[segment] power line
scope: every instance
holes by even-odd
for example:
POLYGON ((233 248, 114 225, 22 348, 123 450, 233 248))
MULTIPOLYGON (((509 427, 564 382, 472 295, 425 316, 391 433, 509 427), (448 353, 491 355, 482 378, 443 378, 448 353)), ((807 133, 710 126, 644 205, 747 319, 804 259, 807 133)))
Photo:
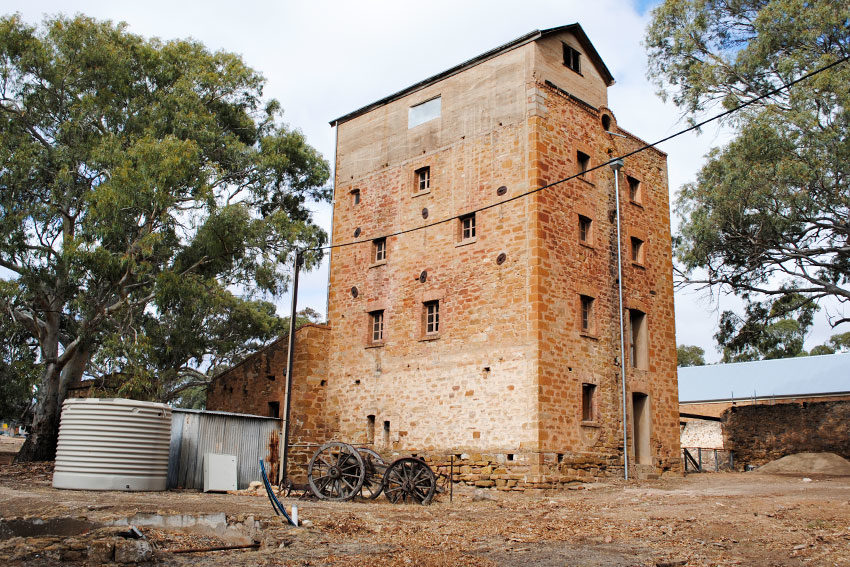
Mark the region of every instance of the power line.
POLYGON ((774 95, 831 68, 850 60, 850 54, 832 63, 822 67, 739 105, 654 142, 643 146, 595 166, 589 168, 584 171, 500 201, 495 202, 464 213, 419 226, 384 235, 361 240, 304 249, 300 252, 327 250, 371 242, 376 239, 389 238, 406 234, 443 224, 520 199, 582 176, 585 174, 607 166, 616 161, 627 158, 694 130, 698 129, 707 124, 739 111, 757 102, 774 95))

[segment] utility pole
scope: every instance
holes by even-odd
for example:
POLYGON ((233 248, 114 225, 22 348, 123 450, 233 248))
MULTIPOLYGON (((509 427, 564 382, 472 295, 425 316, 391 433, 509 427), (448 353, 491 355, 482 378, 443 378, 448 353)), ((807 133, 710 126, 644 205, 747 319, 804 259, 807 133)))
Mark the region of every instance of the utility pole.
POLYGON ((287 383, 285 394, 285 405, 283 427, 283 446, 281 458, 280 484, 284 484, 287 478, 290 426, 290 415, 293 380, 293 370, 298 292, 299 274, 300 268, 303 263, 303 251, 296 250, 294 265, 294 269, 289 331, 286 375, 287 383))
POLYGON ((616 223, 618 280, 619 305, 620 363, 621 372, 622 394, 623 449, 624 453, 624 479, 629 481, 628 439, 627 424, 627 398, 624 339, 623 280, 621 242, 621 214, 619 191, 619 173, 624 164, 623 159, 616 159, 609 164, 614 173, 615 189, 616 223))

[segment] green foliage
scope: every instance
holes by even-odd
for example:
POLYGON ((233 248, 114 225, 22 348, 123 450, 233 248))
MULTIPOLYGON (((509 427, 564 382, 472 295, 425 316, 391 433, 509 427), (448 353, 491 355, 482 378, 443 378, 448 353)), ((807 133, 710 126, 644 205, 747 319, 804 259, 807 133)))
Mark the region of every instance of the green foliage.
POLYGON ((34 395, 34 388, 38 381, 40 374, 36 361, 36 348, 34 342, 27 335, 26 331, 20 327, 5 313, 0 313, 0 418, 7 419, 20 419, 26 410, 31 406, 34 395))
POLYGON ((817 305, 802 295, 789 290, 786 294, 775 299, 762 302, 752 302, 747 305, 745 317, 741 318, 733 312, 727 311, 722 313, 718 332, 714 336, 723 355, 722 363, 795 357, 808 355, 803 348, 804 340, 813 322, 814 313, 818 310, 817 305))
POLYGON ((810 355, 820 355, 833 354, 837 352, 845 353, 850 351, 850 332, 846 332, 844 333, 832 335, 827 343, 822 345, 818 345, 812 348, 810 355))
MULTIPOLYGON (((0 266, 13 273, 0 292, 0 304, 39 344, 41 359, 45 361, 36 431, 57 413, 63 385, 86 374, 126 376, 123 394, 169 400, 220 364, 226 364, 278 335, 282 327, 270 304, 259 299, 279 294, 286 288, 294 249, 324 245, 327 235, 312 222, 307 200, 329 200, 328 164, 301 134, 283 125, 279 103, 262 99, 264 79, 234 54, 209 51, 198 42, 148 40, 126 32, 125 26, 78 16, 49 18, 40 29, 27 25, 17 16, 0 17, 0 266)), ((322 260, 319 252, 304 255, 307 270, 322 260)))
MULTIPOLYGON (((746 299, 784 295, 790 288, 814 301, 829 296, 844 304, 850 301, 850 241, 846 224, 850 213, 850 95, 850 64, 843 63, 732 115, 728 122, 738 130, 735 139, 724 148, 712 150, 696 181, 683 187, 676 203, 681 229, 674 252, 687 282, 727 288, 746 299)), ((692 119, 716 104, 729 108, 850 55, 850 4, 833 0, 667 0, 655 9, 646 39, 650 60, 650 77, 692 119)), ((773 329, 795 343, 800 329, 773 329)), ((840 315, 830 321, 835 326, 850 319, 840 315)))
POLYGON ((704 355, 705 353, 703 348, 693 345, 679 345, 677 348, 677 367, 683 367, 700 366, 705 365, 704 355))

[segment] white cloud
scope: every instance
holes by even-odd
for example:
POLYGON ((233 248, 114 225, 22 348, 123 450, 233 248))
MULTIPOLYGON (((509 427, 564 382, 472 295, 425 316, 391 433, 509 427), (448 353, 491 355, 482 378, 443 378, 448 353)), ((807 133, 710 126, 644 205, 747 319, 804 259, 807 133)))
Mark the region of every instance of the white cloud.
MULTIPOLYGON (((288 124, 303 131, 310 142, 332 161, 334 154, 334 133, 328 121, 533 30, 580 22, 618 82, 609 91, 609 103, 621 126, 651 143, 683 127, 673 106, 660 101, 646 78, 646 55, 641 43, 648 16, 635 8, 656 3, 651 0, 545 1, 465 1, 434 0, 430 2, 316 0, 308 2, 208 1, 174 1, 150 0, 143 2, 80 0, 68 1, 5 0, 5 12, 19 11, 28 22, 38 22, 44 14, 79 12, 97 18, 127 21, 131 32, 166 39, 192 37, 212 48, 239 53, 268 79, 265 95, 281 100, 288 124)), ((722 143, 729 134, 710 126, 701 137, 690 133, 660 147, 667 152, 671 194, 686 181, 692 180, 710 146, 722 143)), ((712 335, 716 328, 717 312, 714 305, 693 293, 676 293, 678 342, 701 345, 715 359, 712 335)), ((303 277, 298 307, 309 306, 325 312, 327 266, 303 277)), ((318 205, 316 218, 329 230, 330 208, 318 205)), ((823 319, 819 318, 813 338, 830 336, 823 319)), ((288 311, 289 299, 280 302, 282 312, 288 311)))

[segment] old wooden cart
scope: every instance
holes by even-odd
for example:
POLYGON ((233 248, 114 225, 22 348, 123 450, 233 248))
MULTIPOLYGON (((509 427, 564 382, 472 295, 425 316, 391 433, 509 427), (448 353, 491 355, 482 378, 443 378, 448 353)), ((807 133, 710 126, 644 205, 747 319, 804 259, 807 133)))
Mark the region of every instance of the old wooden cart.
POLYGON ((382 492, 392 502, 429 504, 438 488, 435 474, 425 461, 414 456, 398 458, 388 464, 377 452, 369 448, 357 447, 341 442, 329 442, 319 447, 309 463, 307 476, 310 490, 319 499, 340 501, 349 500, 358 495, 370 499, 377 498, 382 492))

